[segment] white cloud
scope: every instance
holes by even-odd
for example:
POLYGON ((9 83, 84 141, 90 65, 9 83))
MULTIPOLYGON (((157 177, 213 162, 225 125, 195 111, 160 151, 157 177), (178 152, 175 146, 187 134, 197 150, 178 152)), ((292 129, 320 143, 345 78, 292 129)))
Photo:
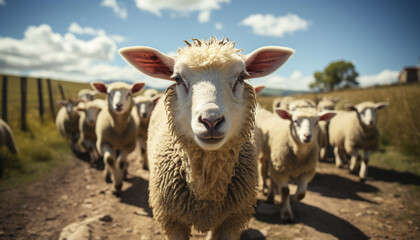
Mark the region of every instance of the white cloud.
POLYGON ((97 30, 93 31, 88 28, 75 28, 79 25, 74 24, 69 28, 76 32, 83 34, 93 33, 98 34, 91 39, 86 41, 78 39, 73 33, 67 33, 63 35, 54 32, 49 25, 43 24, 39 26, 29 26, 24 33, 23 39, 16 39, 5 37, 0 37, 0 72, 5 73, 19 75, 28 75, 39 77, 76 81, 109 80, 114 80, 137 81, 142 80, 154 87, 165 87, 172 83, 168 81, 151 80, 137 70, 127 64, 124 67, 112 65, 109 62, 113 60, 116 54, 117 48, 116 44, 112 38, 104 34, 99 34, 97 30))
POLYGON ((271 14, 265 14, 267 15, 259 14, 254 14, 249 16, 240 22, 240 25, 252 27, 254 33, 258 35, 267 36, 282 37, 286 34, 292 34, 296 31, 302 30, 306 30, 309 26, 311 22, 301 18, 297 15, 290 13, 284 16, 277 17, 271 14))
POLYGON ((119 5, 117 1, 118 0, 104 0, 101 2, 101 6, 107 7, 112 9, 115 14, 119 17, 123 19, 126 19, 127 17, 127 12, 126 8, 119 5))
POLYGON ((158 16, 161 16, 163 10, 167 10, 171 12, 171 16, 174 16, 174 12, 179 16, 185 16, 189 13, 199 11, 198 21, 202 23, 208 22, 210 19, 210 14, 212 10, 216 10, 220 9, 222 3, 230 3, 230 0, 173 0, 169 1, 165 0, 135 0, 138 8, 142 10, 150 12, 158 16))
POLYGON ((222 23, 218 22, 216 23, 215 24, 215 29, 218 30, 222 30, 223 28, 223 27, 222 23))
MULTIPOLYGON (((78 23, 74 22, 69 26, 69 27, 68 31, 72 33, 78 34, 81 35, 100 36, 104 36, 108 34, 102 29, 95 29, 91 27, 81 27, 78 23)), ((123 42, 126 40, 125 37, 118 35, 109 35, 109 37, 113 39, 116 42, 123 42)))
POLYGON ((357 79, 359 82, 361 87, 363 87, 375 85, 379 85, 395 83, 397 82, 399 73, 398 71, 386 70, 384 70, 379 73, 375 75, 369 75, 361 76, 357 79))
POLYGON ((309 90, 308 84, 309 85, 312 81, 313 83, 314 79, 312 75, 304 76, 303 75, 300 71, 295 71, 288 77, 284 77, 276 75, 274 75, 255 80, 254 80, 253 84, 261 85, 265 85, 267 87, 274 88, 278 88, 292 90, 302 90, 306 91, 309 90))
POLYGON ((0 0, 0 6, 5 6, 6 4, 5 0, 0 0))

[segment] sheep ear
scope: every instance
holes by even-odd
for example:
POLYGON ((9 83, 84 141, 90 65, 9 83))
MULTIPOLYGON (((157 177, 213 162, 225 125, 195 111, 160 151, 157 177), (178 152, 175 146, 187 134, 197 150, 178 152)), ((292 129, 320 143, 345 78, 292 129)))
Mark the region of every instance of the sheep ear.
POLYGON ((344 108, 345 106, 345 110, 346 109, 350 111, 356 111, 357 113, 357 108, 352 104, 345 104, 344 108))
POLYGON ((57 103, 58 106, 65 106, 67 103, 67 101, 63 100, 58 100, 57 103))
POLYGON ((137 82, 139 83, 135 83, 133 84, 131 92, 134 93, 136 93, 143 89, 145 85, 145 83, 141 82, 137 82))
POLYGON ((107 91, 107 87, 104 83, 100 82, 94 82, 90 83, 92 87, 93 88, 100 92, 101 93, 105 93, 106 95, 107 91))
POLYGON ((266 87, 264 86, 259 86, 255 87, 256 96, 257 95, 266 87))
POLYGON ((275 110, 278 115, 283 119, 288 120, 292 120, 292 116, 291 115, 287 110, 281 109, 279 109, 279 108, 275 110))
POLYGON ((119 50, 119 54, 129 63, 143 73, 151 77, 164 79, 171 80, 171 76, 173 73, 174 59, 168 56, 153 48, 145 47, 127 47, 119 50))
POLYGON ((389 103, 387 102, 381 102, 374 104, 376 105, 376 109, 378 110, 383 109, 389 106, 389 103))
POLYGON ((337 113, 335 112, 329 112, 325 113, 321 112, 320 114, 319 112, 319 118, 320 116, 319 120, 322 121, 328 121, 335 116, 336 116, 337 113))
POLYGON ((153 102, 155 105, 160 98, 161 98, 162 94, 159 94, 153 97, 153 102))
POLYGON ((263 47, 258 49, 247 55, 246 55, 245 59, 246 69, 249 75, 247 78, 251 78, 262 77, 268 75, 276 70, 282 65, 294 54, 294 50, 290 48, 280 47, 263 47))

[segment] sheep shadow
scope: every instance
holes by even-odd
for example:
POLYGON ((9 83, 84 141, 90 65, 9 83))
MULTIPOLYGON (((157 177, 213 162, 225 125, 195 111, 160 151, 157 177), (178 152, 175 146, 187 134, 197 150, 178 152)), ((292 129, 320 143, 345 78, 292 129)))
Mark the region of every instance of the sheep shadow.
POLYGON ((398 182, 398 183, 406 185, 411 184, 420 186, 420 176, 407 172, 401 172, 394 170, 390 170, 381 168, 374 166, 369 166, 368 170, 369 172, 369 178, 371 178, 377 181, 392 182, 398 182))
MULTIPOLYGON (((339 239, 369 239, 369 237, 363 233, 360 229, 345 220, 340 218, 317 207, 300 202, 293 205, 293 212, 295 217, 294 224, 298 224, 300 223, 313 228, 319 232, 330 234, 339 239)), ((262 210, 260 214, 257 208, 255 218, 260 221, 272 224, 279 224, 284 225, 280 219, 280 205, 274 205, 260 202, 259 209, 262 205, 266 210, 262 210)))
POLYGON ((132 183, 130 187, 122 191, 119 196, 120 198, 120 202, 131 205, 141 208, 146 212, 148 217, 152 217, 152 210, 149 206, 148 202, 149 196, 148 186, 149 182, 146 180, 142 178, 137 176, 133 176, 133 177, 125 181, 132 183))
POLYGON ((343 199, 350 199, 359 201, 363 201, 375 204, 376 203, 361 197, 356 193, 360 192, 373 193, 380 191, 377 187, 373 186, 368 183, 363 183, 359 181, 354 181, 344 177, 334 174, 321 173, 317 173, 313 179, 308 186, 309 191, 317 192, 324 196, 329 197, 343 199))

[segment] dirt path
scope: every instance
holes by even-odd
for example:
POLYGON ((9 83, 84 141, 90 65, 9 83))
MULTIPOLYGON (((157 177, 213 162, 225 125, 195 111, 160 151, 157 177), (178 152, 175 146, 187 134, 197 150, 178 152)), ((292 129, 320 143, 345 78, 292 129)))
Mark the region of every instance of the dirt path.
MULTIPOLYGON (((148 206, 148 171, 139 170, 139 164, 132 160, 130 162, 128 180, 124 184, 122 193, 119 198, 112 195, 112 186, 104 182, 101 171, 91 168, 89 164, 79 159, 75 159, 70 165, 59 169, 47 178, 19 189, 2 192, 4 201, 0 209, 0 239, 58 239, 61 232, 70 240, 72 235, 75 239, 163 239, 161 232, 151 216, 151 210, 148 206)), ((321 163, 318 168, 318 173, 309 186, 309 190, 303 202, 293 205, 295 224, 282 224, 279 220, 279 197, 275 196, 277 205, 270 205, 263 202, 264 198, 260 193, 255 216, 252 219, 248 230, 242 234, 241 239, 408 239, 420 239, 420 178, 414 175, 370 167, 370 179, 365 183, 360 183, 357 177, 342 169, 337 169, 330 163, 321 163)), ((204 239, 205 235, 193 231, 192 239, 204 239)), ((296 189, 292 186, 292 192, 296 189)))

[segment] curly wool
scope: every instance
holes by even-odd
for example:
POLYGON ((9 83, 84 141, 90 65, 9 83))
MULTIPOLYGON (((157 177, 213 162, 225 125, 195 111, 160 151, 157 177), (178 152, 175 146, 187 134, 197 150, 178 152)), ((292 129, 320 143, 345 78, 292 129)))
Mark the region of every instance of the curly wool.
MULTIPOLYGON (((196 229, 203 232, 208 231, 231 219, 230 225, 243 229, 247 225, 256 203, 257 167, 254 146, 250 141, 254 125, 255 91, 249 84, 245 84, 244 98, 248 99, 247 106, 247 115, 239 135, 228 142, 218 151, 205 151, 191 140, 179 133, 174 125, 174 118, 172 110, 176 101, 175 85, 170 86, 166 92, 165 106, 168 122, 167 127, 168 134, 163 134, 165 145, 158 148, 164 150, 158 154, 159 161, 155 165, 149 186, 150 195, 149 202, 155 219, 162 224, 163 229, 170 229, 173 222, 180 222, 188 226, 194 225, 196 229)), ((154 111, 164 111, 163 106, 158 105, 154 111)), ((149 132, 154 131, 149 128, 149 132)))

